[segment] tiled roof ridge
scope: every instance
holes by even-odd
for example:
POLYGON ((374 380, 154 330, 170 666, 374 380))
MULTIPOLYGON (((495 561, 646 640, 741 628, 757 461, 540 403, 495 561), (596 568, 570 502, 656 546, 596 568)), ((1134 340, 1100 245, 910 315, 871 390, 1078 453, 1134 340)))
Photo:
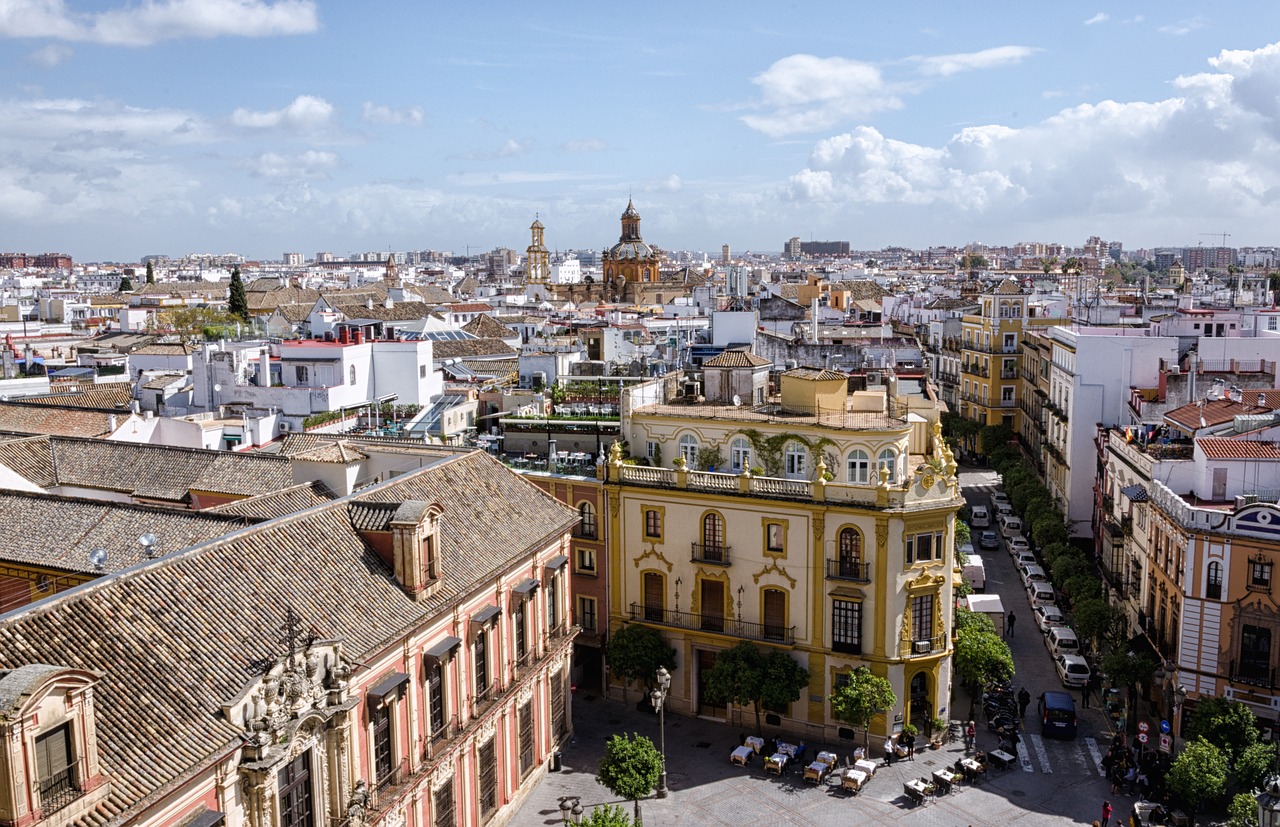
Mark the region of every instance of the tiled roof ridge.
POLYGON ((208 509, 193 511, 176 510, 172 507, 133 502, 107 500, 41 491, 37 492, 14 489, 6 489, 0 492, 4 497, 18 498, 80 504, 90 506, 101 506, 110 510, 162 514, 168 516, 178 515, 194 517, 208 517, 211 521, 241 522, 248 518, 238 515, 227 515, 208 509))
MULTIPOLYGON (((241 457, 250 457, 261 460, 265 459, 274 462, 287 462, 287 458, 277 456, 273 454, 253 452, 237 452, 193 447, 116 441, 92 437, 53 434, 48 436, 50 440, 87 443, 109 443, 115 446, 166 452, 180 452, 193 455, 209 456, 215 459, 232 456, 241 457)), ((111 414, 119 411, 106 411, 111 414)))

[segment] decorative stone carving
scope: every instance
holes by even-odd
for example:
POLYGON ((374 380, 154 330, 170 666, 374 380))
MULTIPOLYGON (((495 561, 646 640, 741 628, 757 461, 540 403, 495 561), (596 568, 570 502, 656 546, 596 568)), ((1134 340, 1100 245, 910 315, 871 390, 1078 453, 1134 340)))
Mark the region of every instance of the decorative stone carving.
POLYGON ((649 557, 654 557, 664 565, 669 573, 673 570, 673 565, 657 548, 656 543, 649 543, 647 549, 633 560, 634 564, 638 570, 642 561, 649 557))
POLYGON ((756 584, 759 584, 761 578, 767 575, 771 572, 775 572, 783 578, 788 581, 791 589, 795 588, 797 584, 797 580, 789 575, 785 569, 779 565, 776 559, 770 561, 769 564, 753 575, 753 579, 756 584))

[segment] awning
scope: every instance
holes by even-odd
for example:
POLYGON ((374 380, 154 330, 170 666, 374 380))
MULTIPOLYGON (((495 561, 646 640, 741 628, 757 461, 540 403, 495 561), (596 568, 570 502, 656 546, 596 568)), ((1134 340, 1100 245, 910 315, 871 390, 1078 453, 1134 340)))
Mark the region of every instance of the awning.
POLYGON ((473 623, 480 624, 484 624, 496 618, 500 613, 500 609, 496 606, 488 606, 472 616, 473 623))
POLYGON ((212 810, 202 807, 201 809, 186 820, 180 822, 180 827, 217 827, 225 823, 225 813, 216 810, 212 810))
POLYGON ((568 555, 558 555, 547 562, 546 567, 548 570, 553 572, 557 571, 566 565, 568 561, 568 555))
POLYGON ((529 578, 523 581, 513 588, 513 593, 523 596, 526 596, 538 588, 540 584, 537 580, 529 578))
POLYGON ((1121 488, 1121 493, 1134 502, 1146 502, 1150 499, 1147 489, 1140 484, 1126 486, 1121 488))
POLYGON ((397 692, 410 678, 407 674, 399 672, 393 672, 382 679, 369 690, 367 694, 370 700, 381 701, 385 698, 397 692))
POLYGON ((428 649, 424 653, 424 657, 434 661, 439 661, 461 645, 461 638, 454 636, 447 636, 439 642, 428 649))

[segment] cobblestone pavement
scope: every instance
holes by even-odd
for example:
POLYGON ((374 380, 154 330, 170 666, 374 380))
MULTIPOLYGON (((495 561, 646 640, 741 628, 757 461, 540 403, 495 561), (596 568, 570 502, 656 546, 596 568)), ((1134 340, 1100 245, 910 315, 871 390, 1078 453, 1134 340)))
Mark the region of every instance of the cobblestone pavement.
MULTIPOLYGON (((730 764, 729 755, 750 723, 741 726, 671 714, 666 720, 669 798, 641 801, 645 827, 704 827, 789 824, 893 824, 957 827, 969 825, 1086 825, 1099 818, 1102 800, 1110 799, 1114 809, 1113 823, 1127 823, 1133 798, 1111 795, 1100 765, 1112 735, 1095 701, 1093 709, 1080 709, 1080 733, 1074 741, 1042 739, 1034 722, 1034 702, 1017 764, 1004 771, 993 770, 979 786, 959 785, 955 792, 916 807, 903 795, 903 782, 953 764, 964 752, 959 741, 937 750, 920 750, 915 759, 880 768, 861 793, 851 796, 831 786, 804 784, 798 767, 780 777, 765 774, 757 757, 745 768, 730 764)), ((574 741, 563 749, 563 771, 545 774, 510 821, 515 826, 560 824, 559 801, 564 796, 578 796, 586 810, 602 803, 622 803, 595 781, 596 765, 610 734, 635 732, 659 742, 657 715, 635 709, 638 692, 632 689, 629 704, 581 695, 573 698, 574 741)), ((1017 668, 1016 685, 1025 685, 1034 697, 1046 690, 1061 688, 1011 561, 1004 549, 985 553, 989 592, 997 593, 1020 617, 1011 646, 1017 668)), ((969 471, 961 478, 970 502, 986 502, 995 477, 969 471)), ((808 744, 810 756, 823 747, 847 756, 858 743, 808 744)), ((993 750, 997 741, 978 718, 978 749, 993 750)), ((951 706, 959 712, 970 709, 968 697, 959 688, 951 706)), ((872 738, 872 756, 880 756, 878 739, 872 738)))

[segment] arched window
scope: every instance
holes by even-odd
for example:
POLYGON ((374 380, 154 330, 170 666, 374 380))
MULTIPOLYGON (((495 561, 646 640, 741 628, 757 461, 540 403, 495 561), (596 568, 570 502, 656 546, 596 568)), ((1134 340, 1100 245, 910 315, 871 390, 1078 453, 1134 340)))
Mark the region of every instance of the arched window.
POLYGON ((751 458, 751 450, 749 441, 744 438, 737 438, 731 443, 730 452, 730 466, 732 471, 739 473, 750 468, 751 458))
POLYGON ((839 558, 842 570, 846 565, 855 566, 861 562, 862 535, 856 528, 846 527, 841 532, 839 536, 839 558))
POLYGON ((725 544, 724 520, 717 512, 710 512, 703 518, 702 532, 703 558, 713 560, 724 554, 725 544))
POLYGON ((847 481, 852 484, 867 484, 869 480, 869 456, 864 450, 854 450, 848 455, 847 466, 848 472, 847 481))
POLYGON ((692 468, 696 468, 699 445, 697 438, 690 434, 686 434, 679 439, 679 455, 685 459, 687 467, 692 468))
POLYGON ((592 503, 587 501, 580 503, 579 510, 580 522, 578 528, 578 536, 589 539, 596 539, 597 533, 596 511, 592 503))
POLYGON ((789 479, 806 479, 806 468, 807 450, 804 445, 792 442, 787 445, 785 456, 785 476, 789 479))
POLYGON ((351 365, 349 369, 349 385, 355 385, 357 380, 356 368, 355 365, 351 365))
POLYGON ((896 451, 892 448, 886 448, 880 452, 877 461, 877 472, 882 475, 882 481, 886 481, 890 484, 896 483, 898 478, 898 456, 896 451))

